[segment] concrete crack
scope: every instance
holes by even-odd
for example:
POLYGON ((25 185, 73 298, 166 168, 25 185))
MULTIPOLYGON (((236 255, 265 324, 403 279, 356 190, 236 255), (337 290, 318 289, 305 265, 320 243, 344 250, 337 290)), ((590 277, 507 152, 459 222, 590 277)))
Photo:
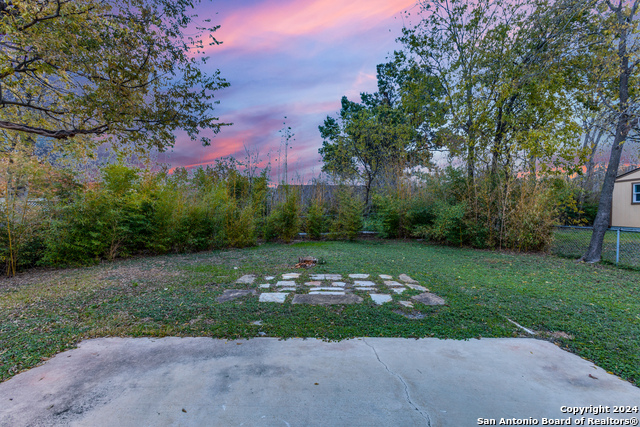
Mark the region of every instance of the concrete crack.
POLYGON ((426 425, 430 427, 431 423, 429 415, 418 407, 411 399, 409 392, 408 386, 402 377, 389 369, 387 365, 381 360, 378 354, 376 349, 363 338, 363 342, 372 349, 377 359, 385 368, 390 374, 394 376, 402 383, 404 387, 405 397, 407 402, 425 419, 426 425))

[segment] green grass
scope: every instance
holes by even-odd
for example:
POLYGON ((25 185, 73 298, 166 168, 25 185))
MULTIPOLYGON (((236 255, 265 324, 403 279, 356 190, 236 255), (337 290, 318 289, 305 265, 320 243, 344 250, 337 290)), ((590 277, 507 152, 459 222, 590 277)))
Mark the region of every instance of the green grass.
MULTIPOLYGON (((493 252, 426 245, 418 242, 385 241, 307 243, 287 245, 269 244, 249 249, 135 259, 81 269, 29 273, 10 280, 0 280, 0 379, 4 380, 75 344, 85 338, 111 336, 205 336, 234 339, 264 335, 276 337, 312 337, 335 340, 358 336, 468 338, 522 336, 522 332, 505 318, 510 318, 564 348, 590 360, 636 385, 640 383, 640 272, 605 265, 595 266, 550 256, 493 252), (408 274, 445 299, 448 305, 433 307, 417 304, 413 310, 404 308, 395 302, 376 307, 370 299, 359 305, 321 307, 289 304, 259 303, 256 295, 221 304, 214 301, 225 289, 238 288, 233 282, 243 274, 276 275, 291 271, 299 256, 315 256, 327 262, 302 273, 335 273, 408 274), (421 315, 411 320, 401 314, 421 315), (251 323, 259 320, 263 323, 258 326, 251 323)), ((394 295, 394 299, 406 299, 408 295, 394 295)))

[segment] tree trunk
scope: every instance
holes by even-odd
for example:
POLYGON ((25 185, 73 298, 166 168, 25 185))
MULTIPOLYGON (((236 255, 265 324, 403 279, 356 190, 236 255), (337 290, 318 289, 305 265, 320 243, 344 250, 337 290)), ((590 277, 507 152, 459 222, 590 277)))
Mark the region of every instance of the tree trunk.
POLYGON ((589 247, 582 258, 583 262, 595 263, 601 260, 602 249, 604 237, 610 223, 614 184, 616 178, 625 140, 632 126, 628 108, 629 88, 629 76, 631 72, 629 65, 629 58, 627 50, 627 31, 621 9, 617 10, 617 15, 620 27, 620 37, 618 51, 618 56, 620 60, 619 85, 619 94, 620 108, 614 141, 612 147, 609 162, 605 176, 599 202, 598 211, 594 222, 593 231, 589 247))

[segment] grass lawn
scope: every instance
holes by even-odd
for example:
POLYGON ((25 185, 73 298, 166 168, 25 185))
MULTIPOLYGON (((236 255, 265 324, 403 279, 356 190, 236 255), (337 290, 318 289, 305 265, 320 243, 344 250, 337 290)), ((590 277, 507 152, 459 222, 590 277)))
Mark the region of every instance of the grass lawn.
MULTIPOLYGON (((640 385, 640 271, 624 270, 605 265, 593 266, 551 256, 504 253, 432 246, 417 242, 391 241, 301 243, 288 245, 266 244, 255 248, 126 260, 82 269, 28 272, 12 279, 0 279, 0 380, 4 380, 87 338, 111 336, 205 336, 234 339, 261 336, 283 337, 314 337, 335 340, 358 336, 462 338, 526 336, 508 318, 629 381, 640 385), (395 301, 377 307, 368 297, 362 304, 326 307, 258 302, 256 295, 224 303, 214 301, 226 288, 252 288, 257 285, 235 285, 234 281, 243 274, 277 275, 291 271, 299 256, 315 256, 327 262, 303 272, 303 278, 312 273, 333 273, 407 274, 448 301, 445 306, 427 306, 417 303, 413 309, 402 307, 395 301)), ((407 299, 407 295, 393 295, 394 299, 407 299)), ((420 293, 410 289, 409 295, 420 293)))

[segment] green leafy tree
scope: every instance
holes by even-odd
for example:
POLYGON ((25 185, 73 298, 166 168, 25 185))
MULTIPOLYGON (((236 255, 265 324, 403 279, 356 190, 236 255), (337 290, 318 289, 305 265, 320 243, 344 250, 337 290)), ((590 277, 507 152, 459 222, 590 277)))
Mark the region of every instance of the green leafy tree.
MULTIPOLYGON (((219 44, 212 34, 218 27, 194 25, 193 2, 189 0, 124 0, 116 2, 104 0, 1 0, 0 8, 0 130, 24 132, 34 144, 38 136, 48 138, 52 144, 76 153, 89 153, 108 139, 115 148, 145 150, 151 148, 163 150, 172 145, 175 139, 174 130, 183 129, 194 140, 204 128, 217 133, 222 125, 212 114, 213 92, 228 85, 216 72, 207 76, 199 69, 205 44, 219 44)), ((10 152, 14 147, 7 138, 0 145, 0 152, 10 152)), ((208 145, 209 138, 202 136, 201 141, 208 145)))
POLYGON ((527 166, 535 172, 537 168, 556 170, 568 170, 575 166, 575 157, 579 155, 577 139, 579 128, 574 121, 571 113, 572 99, 567 95, 566 72, 560 67, 549 68, 543 60, 549 54, 546 40, 548 28, 543 28, 533 14, 540 5, 524 1, 482 0, 471 2, 459 0, 421 2, 421 20, 412 28, 405 28, 399 40, 405 47, 405 52, 396 55, 396 60, 407 63, 406 68, 418 69, 435 79, 441 89, 440 103, 445 109, 443 125, 438 129, 438 138, 452 155, 465 159, 468 178, 473 179, 479 166, 487 165, 490 174, 505 173, 511 175, 527 166))
POLYGON ((363 182, 365 189, 365 206, 369 205, 371 189, 376 180, 385 169, 405 167, 410 157, 417 157, 423 152, 423 144, 416 144, 416 132, 403 111, 380 99, 379 95, 361 94, 363 103, 350 102, 346 97, 342 97, 342 106, 338 120, 329 116, 319 129, 324 142, 319 151, 323 158, 323 170, 343 179, 363 182))
POLYGON ((640 6, 640 0, 635 0, 631 2, 620 0, 616 2, 604 0, 576 4, 584 7, 593 21, 599 24, 600 32, 577 31, 569 34, 579 38, 569 38, 569 42, 574 42, 574 46, 588 44, 601 46, 600 54, 594 57, 594 61, 590 69, 597 83, 596 87, 615 129, 614 137, 600 197, 590 244, 582 259, 587 262, 597 262, 601 260, 602 247, 605 233, 610 224, 614 185, 624 147, 632 129, 637 126, 639 118, 640 94, 636 88, 639 77, 640 53, 638 10, 640 6))

